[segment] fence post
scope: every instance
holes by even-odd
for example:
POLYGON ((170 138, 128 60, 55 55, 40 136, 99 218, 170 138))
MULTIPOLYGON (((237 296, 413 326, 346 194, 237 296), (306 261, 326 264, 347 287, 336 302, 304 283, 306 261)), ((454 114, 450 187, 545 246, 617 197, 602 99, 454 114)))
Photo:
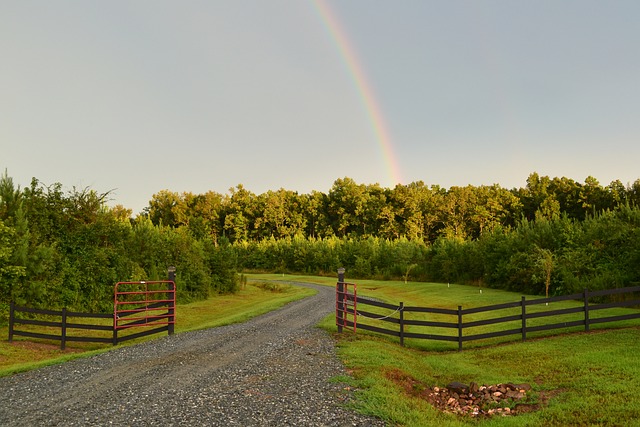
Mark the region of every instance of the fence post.
POLYGON ((526 340, 527 329, 526 318, 526 297, 522 295, 521 300, 521 306, 522 326, 522 341, 525 342, 526 340))
POLYGON ((345 269, 341 267, 337 270, 338 274, 338 278, 336 296, 336 317, 337 329, 340 334, 343 328, 344 320, 344 304, 343 300, 344 292, 344 277, 345 269))
POLYGON ((404 347, 404 303, 400 301, 399 306, 399 312, 400 332, 400 345, 404 347))
POLYGON ((458 351, 462 351, 462 306, 458 306, 458 351))
POLYGON ((62 315, 61 328, 61 350, 65 350, 66 346, 66 335, 67 311, 66 307, 62 308, 61 317, 62 315))
POLYGON ((585 330, 587 333, 590 329, 589 320, 589 315, 588 290, 586 287, 584 290, 584 308, 585 326, 585 330))
POLYGON ((168 279, 170 282, 167 286, 169 290, 174 291, 170 294, 172 295, 172 300, 169 304, 167 315, 168 315, 168 335, 173 335, 175 328, 175 292, 175 287, 176 269, 173 265, 168 268, 168 279))
POLYGON ((14 320, 15 312, 15 305, 13 301, 11 301, 10 304, 9 323, 8 342, 12 343, 13 339, 14 320))

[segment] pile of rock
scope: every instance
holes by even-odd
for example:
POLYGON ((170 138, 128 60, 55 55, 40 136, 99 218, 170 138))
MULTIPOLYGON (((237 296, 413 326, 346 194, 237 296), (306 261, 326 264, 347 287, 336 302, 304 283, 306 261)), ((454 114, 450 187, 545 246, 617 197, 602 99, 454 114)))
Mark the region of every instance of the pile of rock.
POLYGON ((452 382, 445 388, 433 387, 422 394, 432 405, 445 412, 475 417, 482 416, 500 415, 504 416, 515 415, 518 411, 518 402, 522 402, 527 398, 527 394, 531 389, 530 384, 515 384, 479 385, 473 382, 468 385, 457 382, 452 382))

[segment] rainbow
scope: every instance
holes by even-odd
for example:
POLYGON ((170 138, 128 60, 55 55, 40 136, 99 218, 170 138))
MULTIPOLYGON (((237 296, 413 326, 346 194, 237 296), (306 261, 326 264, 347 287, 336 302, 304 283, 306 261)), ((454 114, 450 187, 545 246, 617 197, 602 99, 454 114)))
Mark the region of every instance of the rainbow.
POLYGON ((368 81, 363 71, 355 51, 351 45, 346 33, 342 28, 337 18, 325 0, 313 0, 312 2, 321 20, 343 59, 349 74, 352 78, 362 101, 387 167, 392 186, 403 183, 399 166, 384 119, 371 85, 368 81))

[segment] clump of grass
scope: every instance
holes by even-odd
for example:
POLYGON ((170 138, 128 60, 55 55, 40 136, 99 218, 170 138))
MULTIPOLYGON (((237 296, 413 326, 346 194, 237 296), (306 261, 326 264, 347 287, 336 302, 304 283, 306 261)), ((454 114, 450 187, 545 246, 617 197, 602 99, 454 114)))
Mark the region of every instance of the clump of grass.
POLYGON ((291 285, 270 281, 263 281, 252 283, 252 285, 262 290, 274 293, 285 293, 291 291, 291 285))

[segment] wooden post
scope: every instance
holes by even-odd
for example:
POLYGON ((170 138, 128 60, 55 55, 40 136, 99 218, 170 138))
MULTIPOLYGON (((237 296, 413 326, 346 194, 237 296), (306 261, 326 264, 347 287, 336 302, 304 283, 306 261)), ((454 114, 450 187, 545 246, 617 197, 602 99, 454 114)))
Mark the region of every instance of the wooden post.
POLYGON ((175 287, 176 269, 173 265, 168 268, 168 279, 171 283, 168 284, 168 289, 172 291, 172 300, 169 304, 167 315, 168 315, 168 335, 173 335, 175 328, 175 287))
POLYGON ((399 309, 400 332, 400 345, 404 347, 404 306, 403 302, 400 302, 399 309))
POLYGON ((588 293, 588 289, 584 288, 584 308, 585 328, 586 333, 590 330, 589 320, 589 306, 588 297, 589 299, 588 293))
POLYGON ((337 329, 340 334, 343 330, 344 320, 344 278, 345 268, 339 268, 337 272, 338 272, 338 278, 336 294, 336 317, 337 329))
POLYGON ((522 341, 525 342, 526 340, 527 329, 526 318, 526 297, 522 295, 521 300, 521 308, 522 312, 521 317, 522 315, 522 341))
POLYGON ((458 306, 458 351, 462 351, 462 306, 458 306))
POLYGON ((15 305, 13 301, 11 301, 10 304, 9 325, 8 342, 12 343, 13 339, 14 320, 15 312, 15 305))
POLYGON ((65 350, 66 346, 66 333, 67 313, 67 309, 63 307, 61 317, 62 315, 61 328, 61 350, 65 350))
POLYGON ((117 332, 118 320, 117 312, 118 302, 118 288, 119 284, 115 284, 114 287, 114 305, 113 310, 114 308, 113 317, 113 328, 112 343, 115 347, 118 343, 118 336, 117 332))

